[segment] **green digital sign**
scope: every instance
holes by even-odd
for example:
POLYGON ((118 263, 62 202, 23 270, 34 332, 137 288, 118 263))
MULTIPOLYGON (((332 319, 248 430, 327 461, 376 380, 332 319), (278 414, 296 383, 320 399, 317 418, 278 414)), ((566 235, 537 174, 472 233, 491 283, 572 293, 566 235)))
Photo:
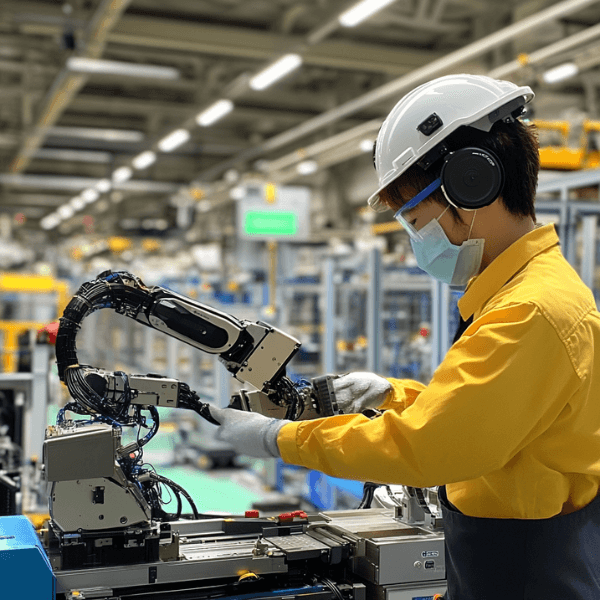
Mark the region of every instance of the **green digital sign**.
POLYGON ((244 233, 248 235, 261 236, 292 236, 298 234, 298 219, 296 214, 292 212, 266 211, 250 211, 245 213, 244 226, 244 233))

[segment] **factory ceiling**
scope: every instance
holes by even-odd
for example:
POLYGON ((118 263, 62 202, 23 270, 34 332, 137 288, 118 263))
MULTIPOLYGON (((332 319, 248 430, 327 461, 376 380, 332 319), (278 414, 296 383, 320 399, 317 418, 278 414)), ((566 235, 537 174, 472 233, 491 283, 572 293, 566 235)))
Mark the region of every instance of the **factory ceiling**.
POLYGON ((85 228, 84 213, 104 222, 104 229, 119 232, 121 224, 137 217, 175 219, 173 206, 190 201, 203 203, 203 211, 227 200, 238 178, 251 171, 271 180, 309 182, 314 175, 299 174, 296 163, 310 157, 321 168, 320 183, 343 162, 366 165, 370 160, 363 141, 374 138, 382 118, 400 96, 421 81, 442 74, 464 72, 497 74, 535 88, 535 117, 562 118, 566 106, 597 119, 596 95, 600 82, 600 2, 531 0, 397 0, 355 27, 342 26, 337 18, 356 2, 345 0, 168 0, 2 0, 0 8, 0 213, 23 215, 23 231, 40 228, 40 220, 103 180, 111 180, 109 191, 100 185, 99 193, 58 226, 47 229, 50 236, 75 233, 85 228), (251 79, 273 62, 290 53, 299 56, 302 64, 266 89, 253 89, 251 79), (136 64, 137 73, 83 72, 75 63, 78 58, 136 64), (579 63, 579 74, 554 85, 543 82, 542 73, 566 61, 579 63), (230 111, 211 125, 198 124, 197 116, 222 99, 230 111), (172 151, 161 151, 158 145, 171 132, 184 128, 191 136, 172 151), (135 157, 151 149, 157 159, 146 167, 131 167, 135 157), (123 166, 132 168, 131 177, 112 182, 112 173, 123 166), (165 67, 161 72, 142 73, 146 66, 165 67))

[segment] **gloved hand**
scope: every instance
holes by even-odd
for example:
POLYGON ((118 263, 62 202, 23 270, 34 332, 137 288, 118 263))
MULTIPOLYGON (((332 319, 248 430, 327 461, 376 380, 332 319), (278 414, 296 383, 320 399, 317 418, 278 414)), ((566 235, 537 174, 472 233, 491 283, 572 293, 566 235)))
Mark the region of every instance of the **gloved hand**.
POLYGON ((344 414, 357 414, 367 409, 374 409, 379 407, 385 400, 387 395, 392 389, 392 385, 385 379, 373 373, 367 372, 357 372, 340 376, 332 381, 333 388, 337 399, 338 408, 342 410, 344 414))
POLYGON ((279 457, 280 453, 277 444, 277 436, 281 428, 292 421, 271 418, 255 413, 228 408, 222 409, 209 404, 210 415, 221 424, 215 438, 230 445, 240 454, 258 458, 279 457))

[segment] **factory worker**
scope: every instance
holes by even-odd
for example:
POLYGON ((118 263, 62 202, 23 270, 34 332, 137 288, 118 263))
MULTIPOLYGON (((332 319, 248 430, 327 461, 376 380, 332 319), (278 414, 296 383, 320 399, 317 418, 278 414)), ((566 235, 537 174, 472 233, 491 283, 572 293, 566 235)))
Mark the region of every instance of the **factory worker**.
POLYGON ((412 380, 383 379, 372 373, 354 373, 336 380, 338 394, 347 414, 305 422, 284 422, 228 409, 214 411, 221 424, 219 435, 244 454, 281 456, 284 461, 343 478, 420 487, 440 486, 446 542, 447 600, 596 600, 600 598, 600 355, 600 317, 592 294, 562 255, 554 225, 536 226, 533 204, 540 161, 533 129, 519 118, 533 94, 530 88, 479 76, 452 75, 423 84, 400 100, 386 119, 378 135, 374 155, 380 186, 368 203, 376 210, 392 209, 408 233, 419 266, 436 279, 466 289, 458 304, 462 322, 453 344, 427 386, 412 380), (375 407, 383 412, 371 420, 360 412, 375 407))

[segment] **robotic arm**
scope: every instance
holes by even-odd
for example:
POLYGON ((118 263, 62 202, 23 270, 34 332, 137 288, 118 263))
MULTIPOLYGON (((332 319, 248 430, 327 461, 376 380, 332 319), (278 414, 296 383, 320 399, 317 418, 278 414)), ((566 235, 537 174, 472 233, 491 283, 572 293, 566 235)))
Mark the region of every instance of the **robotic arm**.
POLYGON ((75 339, 82 320, 97 309, 110 308, 149 327, 163 332, 207 353, 216 354, 227 369, 237 379, 252 386, 253 390, 241 392, 234 400, 238 408, 260 412, 269 416, 296 419, 302 414, 305 419, 333 414, 332 410, 321 411, 322 402, 315 402, 315 388, 293 384, 285 375, 285 367, 301 346, 298 340, 265 323, 241 320, 159 286, 148 287, 137 277, 129 273, 105 271, 94 280, 82 285, 64 311, 56 341, 56 352, 59 377, 67 386, 75 402, 67 408, 121 424, 132 424, 132 406, 166 406, 192 409, 211 422, 215 423, 206 404, 184 382, 156 375, 130 375, 120 372, 110 372, 78 364, 75 339))
POLYGON ((131 273, 106 271, 93 280, 82 285, 63 312, 56 340, 56 352, 59 378, 66 384, 73 399, 59 411, 56 426, 47 428, 44 446, 45 479, 53 485, 49 503, 53 526, 63 536, 72 531, 86 531, 91 545, 108 530, 137 523, 152 528, 150 521, 172 520, 181 517, 181 495, 186 497, 196 518, 200 516, 190 496, 176 483, 158 475, 143 464, 143 448, 159 430, 159 406, 193 410, 217 426, 208 406, 185 382, 155 374, 137 375, 79 364, 75 338, 84 318, 96 310, 108 308, 211 354, 215 354, 233 376, 250 387, 233 396, 232 408, 263 413, 274 418, 305 419, 334 414, 326 392, 322 402, 319 391, 329 391, 328 376, 297 384, 285 376, 285 367, 301 346, 298 340, 265 323, 241 320, 159 286, 149 287, 131 273), (169 487, 178 501, 177 513, 171 516, 162 509, 160 485, 169 487), (121 445, 122 427, 138 427, 136 441, 121 445), (88 416, 88 420, 67 420, 66 411, 88 416), (142 438, 142 428, 148 430, 142 438))

